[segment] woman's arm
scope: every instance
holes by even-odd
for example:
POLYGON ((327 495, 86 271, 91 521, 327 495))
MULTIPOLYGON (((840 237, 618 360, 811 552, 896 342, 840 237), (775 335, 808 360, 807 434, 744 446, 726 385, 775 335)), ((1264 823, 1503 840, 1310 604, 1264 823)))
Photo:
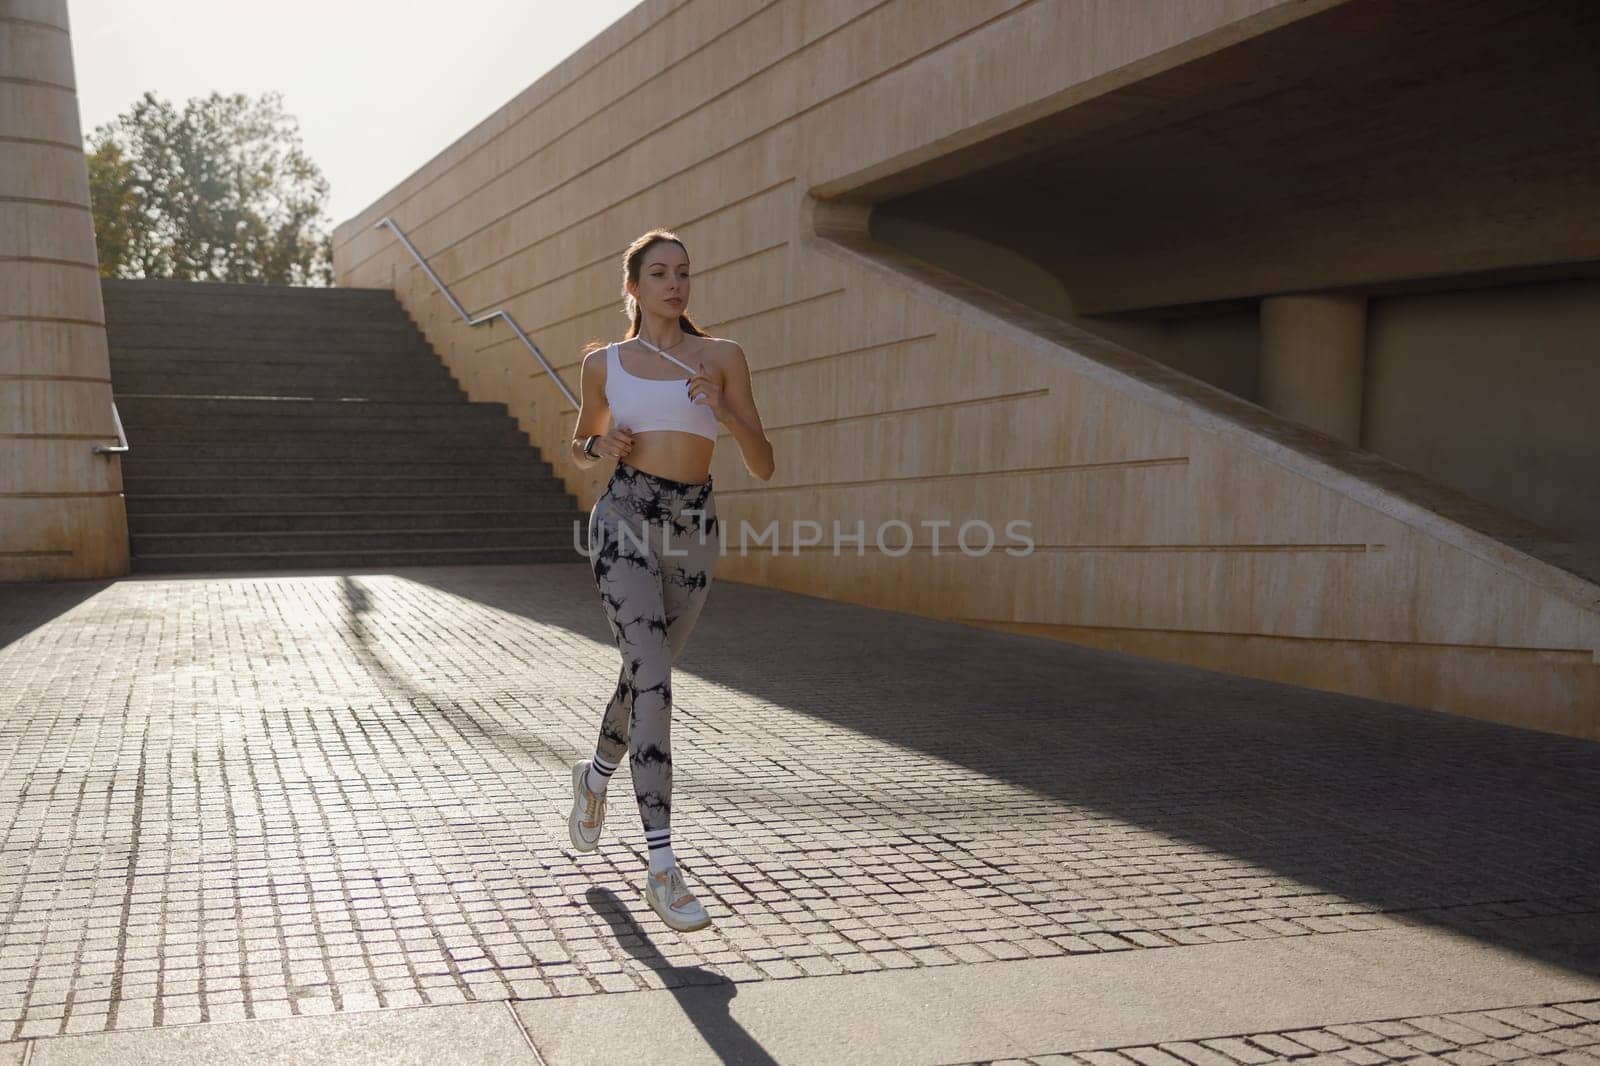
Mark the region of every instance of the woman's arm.
POLYGON ((766 436, 753 395, 751 376, 743 348, 735 342, 724 341, 729 353, 724 360, 722 395, 722 409, 717 419, 729 429, 740 448, 747 470, 763 481, 770 480, 775 471, 775 460, 772 445, 766 436))
POLYGON ((569 444, 569 456, 574 465, 587 469, 605 460, 605 456, 592 457, 584 453, 583 446, 589 435, 605 432, 611 420, 609 408, 604 394, 605 348, 590 351, 583 361, 580 374, 580 405, 575 426, 573 439, 569 444))

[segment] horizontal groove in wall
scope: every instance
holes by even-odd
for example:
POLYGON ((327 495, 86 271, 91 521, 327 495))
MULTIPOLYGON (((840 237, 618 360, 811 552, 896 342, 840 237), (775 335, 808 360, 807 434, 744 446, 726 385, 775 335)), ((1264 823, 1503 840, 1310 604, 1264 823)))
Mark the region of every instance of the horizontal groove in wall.
POLYGON ((895 407, 866 413, 767 427, 771 431, 806 429, 827 426, 833 426, 891 416, 900 416, 1004 402, 1018 402, 1022 400, 1047 396, 1051 391, 1047 388, 1011 393, 995 394, 907 407, 895 407))
POLYGON ((0 23, 7 23, 26 26, 48 30, 69 36, 69 32, 66 28, 44 21, 26 18, 21 16, 0 14, 0 23))
POLYGON ((74 553, 70 550, 0 550, 0 558, 12 559, 19 558, 58 558, 71 557, 74 553))
POLYGON ((0 134, 0 143, 29 144, 60 148, 65 148, 80 152, 84 149, 82 145, 71 142, 64 142, 43 138, 34 138, 0 134))
POLYGON ((91 207, 87 204, 74 201, 66 201, 48 198, 30 197, 0 194, 0 203, 9 203, 56 207, 91 213, 91 207))
POLYGON ((124 494, 119 491, 101 491, 99 492, 61 492, 57 493, 43 492, 0 492, 0 498, 17 499, 60 499, 120 497, 124 494))
POLYGON ((36 256, 12 255, 0 255, 0 262, 27 262, 70 267, 98 272, 99 266, 98 262, 87 262, 36 256))
POLYGON ((910 335, 889 340, 809 357, 759 369, 753 372, 758 375, 790 370, 819 363, 833 361, 849 356, 866 354, 935 339, 939 335, 936 330, 928 333, 910 335))
POLYGON ((1244 640, 1248 639, 1325 644, 1337 644, 1407 649, 1447 651, 1476 651, 1544 656, 1553 654, 1579 656, 1588 661, 1592 654, 1589 649, 1491 645, 1464 643, 1371 639, 1232 631, 1191 630, 1167 628, 1089 625, 1070 623, 1022 622, 1011 619, 987 619, 969 616, 952 616, 944 620, 963 624, 1034 629, 1083 630, 1098 632, 1169 636, 1187 638, 1223 638, 1244 640))
POLYGON ((821 301, 848 292, 847 287, 837 287, 780 304, 770 305, 708 324, 719 328, 742 322, 746 322, 794 308, 821 301))
POLYGON ((105 384, 109 385, 113 383, 110 378, 83 376, 38 374, 0 374, 0 380, 19 381, 52 381, 105 384))
POLYGON ((25 440, 61 440, 84 441, 102 441, 115 436, 115 434, 62 434, 40 433, 0 433, 0 439, 25 440))
POLYGON ((12 321, 35 322, 45 322, 59 324, 79 325, 104 327, 104 321, 55 316, 25 315, 10 315, 0 314, 0 322, 12 321))
MULTIPOLYGON (((8 137, 0 137, 0 141, 8 141, 13 143, 28 144, 54 150, 70 152, 81 158, 84 154, 83 145, 74 143, 34 138, 8 137)), ((21 81, 24 79, 6 78, 0 75, 0 83, 21 81)))
MULTIPOLYGON (((10 75, 0 75, 0 84, 15 84, 43 88, 75 94, 76 90, 74 86, 35 79, 10 75)), ((77 148, 81 152, 81 147, 77 148)))
POLYGON ((1168 457, 1107 461, 1092 463, 1070 464, 974 471, 949 474, 914 475, 845 481, 807 483, 781 486, 717 489, 718 498, 764 493, 846 489, 888 484, 923 483, 990 477, 1040 476, 1054 474, 1182 466, 1188 466, 1188 456, 1168 457))

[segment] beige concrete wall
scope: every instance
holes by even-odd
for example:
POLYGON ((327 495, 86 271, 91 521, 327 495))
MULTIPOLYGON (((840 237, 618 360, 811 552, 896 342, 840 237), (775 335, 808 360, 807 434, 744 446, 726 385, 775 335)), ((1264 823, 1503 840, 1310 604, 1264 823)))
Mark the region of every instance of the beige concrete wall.
POLYGON ((841 196, 1215 48, 1334 5, 1227 0, 924 4, 913 0, 647 0, 336 232, 336 269, 343 285, 392 285, 474 398, 506 402, 587 507, 610 471, 563 466, 575 414, 501 324, 472 331, 457 322, 389 232, 371 228, 385 214, 399 221, 472 313, 506 306, 575 385, 583 342, 620 336, 619 253, 644 228, 668 224, 684 235, 697 275, 693 312, 716 333, 744 344, 778 467, 770 483, 750 477, 726 434, 713 465, 726 529, 808 520, 851 529, 897 519, 917 527, 917 549, 898 557, 811 549, 724 555, 720 577, 1600 738, 1600 623, 1591 584, 1421 503, 1397 494, 1367 469, 1240 399, 874 244, 864 211, 819 209, 812 195, 841 196), (1035 550, 1020 558, 994 553, 931 552, 924 520, 985 521, 998 530, 1013 518, 1031 521, 1035 550))
POLYGON ((65 0, 0 0, 0 281, 0 575, 0 581, 114 576, 128 573, 128 542, 119 459, 92 453, 93 444, 115 442, 108 354, 65 0))
POLYGON ((1600 281, 1578 281, 1373 299, 1370 309, 1364 446, 1473 496, 1504 506, 1573 540, 1600 544, 1600 431, 1596 422, 1600 397, 1600 281))

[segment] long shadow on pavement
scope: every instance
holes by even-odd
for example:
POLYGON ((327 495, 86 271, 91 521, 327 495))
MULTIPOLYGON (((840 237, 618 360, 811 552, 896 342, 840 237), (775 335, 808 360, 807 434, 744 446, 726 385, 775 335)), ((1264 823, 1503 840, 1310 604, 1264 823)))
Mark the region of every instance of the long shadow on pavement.
MULTIPOLYGON (((1600 975, 1600 744, 1368 700, 734 583, 719 579, 677 669, 733 691, 869 735, 897 749, 946 761, 1049 798, 1220 853, 1305 886, 1444 927, 1581 972, 1600 975)), ((606 644, 611 641, 586 564, 399 571, 442 591, 606 644)), ((959 825, 968 796, 918 812, 959 825)), ((1234 868, 1194 874, 1196 892, 1207 891, 1206 881, 1240 876, 1234 868)), ((1095 877, 1119 872, 1114 858, 1091 870, 1095 877)), ((1079 859, 1063 854, 1062 871, 1071 877, 1079 859)), ((875 771, 893 781, 893 755, 875 771)), ((609 692, 596 692, 597 712, 609 692)))
POLYGON ((776 1066, 776 1060, 731 1016, 730 1004, 737 994, 737 983, 698 966, 675 966, 664 957, 615 892, 606 888, 591 888, 585 894, 591 907, 607 921, 619 943, 632 956, 661 976, 686 1016, 706 1043, 723 1062, 763 1066, 776 1066))
POLYGON ((56 582, 0 582, 0 650, 91 599, 115 583, 109 580, 75 580, 56 582))

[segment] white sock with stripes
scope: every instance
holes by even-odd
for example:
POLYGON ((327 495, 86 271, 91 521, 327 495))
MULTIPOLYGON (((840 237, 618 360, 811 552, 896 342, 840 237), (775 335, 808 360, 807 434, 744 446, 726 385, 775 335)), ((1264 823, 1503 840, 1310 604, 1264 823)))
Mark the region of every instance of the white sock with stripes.
POLYGON ((585 783, 591 792, 604 796, 611 776, 617 768, 617 764, 608 762, 597 753, 592 757, 585 783))
POLYGON ((674 866, 675 862, 670 840, 670 828, 655 830, 648 830, 645 834, 649 859, 649 873, 654 874, 662 873, 674 866))

